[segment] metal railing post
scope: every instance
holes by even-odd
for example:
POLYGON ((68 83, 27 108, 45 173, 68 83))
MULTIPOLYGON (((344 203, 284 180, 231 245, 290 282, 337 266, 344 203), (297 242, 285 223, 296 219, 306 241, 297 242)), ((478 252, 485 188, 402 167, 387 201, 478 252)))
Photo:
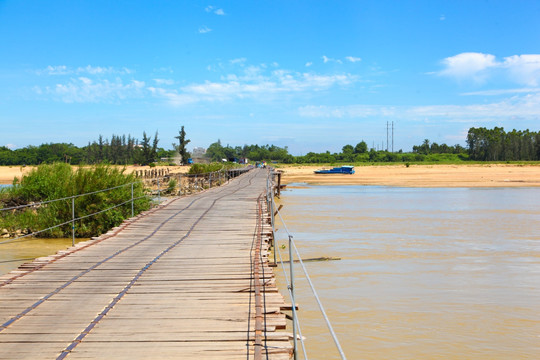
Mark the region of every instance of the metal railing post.
POLYGON ((158 203, 161 202, 161 198, 160 183, 159 178, 157 179, 158 195, 158 203))
MULTIPOLYGON (((292 306, 294 307, 296 303, 295 301, 294 282, 294 265, 293 267, 294 262, 292 248, 293 244, 292 243, 292 235, 288 235, 289 241, 288 243, 289 247, 289 255, 290 277, 291 277, 290 284, 291 295, 292 299, 292 306)), ((293 312, 293 318, 292 322, 293 328, 293 343, 294 347, 293 352, 293 356, 294 360, 297 360, 297 346, 296 321, 295 312, 293 312)))
POLYGON ((130 216, 134 217, 134 183, 131 183, 131 213, 132 215, 130 216))
POLYGON ((209 176, 209 188, 213 187, 212 186, 212 174, 210 171, 209 176))
POLYGON ((274 206, 274 202, 272 198, 270 199, 271 205, 271 212, 272 232, 272 241, 274 249, 273 250, 274 264, 277 264, 276 251, 277 243, 276 245, 275 227, 275 223, 274 206))
POLYGON ((75 242, 75 197, 72 197, 72 246, 74 246, 75 242))
POLYGON ((181 174, 179 174, 178 177, 178 185, 179 189, 178 194, 180 197, 182 194, 182 189, 181 174))

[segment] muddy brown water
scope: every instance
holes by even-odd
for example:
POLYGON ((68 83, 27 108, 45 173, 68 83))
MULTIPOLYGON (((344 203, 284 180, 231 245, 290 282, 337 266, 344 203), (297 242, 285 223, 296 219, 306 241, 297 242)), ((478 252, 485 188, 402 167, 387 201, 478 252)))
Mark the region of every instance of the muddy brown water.
MULTIPOLYGON (((540 188, 432 188, 428 189, 366 186, 303 186, 282 193, 283 215, 304 259, 327 256, 343 258, 338 261, 310 262, 305 264, 348 359, 540 359, 540 188)), ((306 281, 299 275, 295 285, 303 335, 306 339, 306 351, 310 359, 331 359, 339 357, 306 281)), ((288 299, 284 277, 281 269, 277 274, 280 289, 288 299)), ((286 244, 283 225, 277 223, 279 244, 286 244)), ((300 265, 295 265, 296 275, 301 273, 300 265)), ((288 249, 282 249, 285 258, 288 249)))
MULTIPOLYGON (((23 263, 30 262, 35 258, 55 254, 57 251, 69 248, 72 244, 72 238, 55 238, 51 239, 37 238, 22 238, 24 239, 15 240, 4 244, 0 244, 0 275, 5 274, 15 269, 23 263)), ((85 241, 89 239, 76 239, 76 243, 80 241, 85 241)), ((0 241, 5 241, 8 239, 0 239, 0 241)))

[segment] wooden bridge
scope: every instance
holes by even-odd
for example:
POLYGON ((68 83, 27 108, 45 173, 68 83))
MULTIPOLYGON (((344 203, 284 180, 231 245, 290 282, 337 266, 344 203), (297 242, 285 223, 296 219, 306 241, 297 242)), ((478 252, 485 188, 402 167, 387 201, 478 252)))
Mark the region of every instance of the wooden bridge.
POLYGON ((286 317, 281 311, 286 307, 274 284, 274 278, 266 259, 270 229, 265 203, 259 196, 265 192, 267 171, 253 170, 220 187, 196 195, 178 198, 126 222, 108 233, 50 257, 40 258, 18 270, 0 278, 0 359, 162 359, 166 358, 201 359, 289 359, 292 352, 289 334, 275 329, 285 329, 286 317))

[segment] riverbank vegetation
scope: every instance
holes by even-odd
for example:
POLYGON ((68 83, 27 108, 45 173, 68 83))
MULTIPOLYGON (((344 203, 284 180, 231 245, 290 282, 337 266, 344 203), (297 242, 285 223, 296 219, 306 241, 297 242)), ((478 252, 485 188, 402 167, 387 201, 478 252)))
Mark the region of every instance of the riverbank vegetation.
POLYGON ((177 150, 168 150, 158 147, 159 141, 157 131, 153 139, 144 132, 141 140, 131 137, 131 135, 126 136, 112 135, 110 140, 100 135, 97 141, 89 142, 88 145, 80 148, 72 144, 62 143, 56 143, 44 144, 37 146, 28 146, 24 148, 13 150, 6 147, 0 147, 0 165, 37 165, 46 163, 51 164, 57 162, 65 162, 73 165, 106 163, 108 164, 125 165, 132 164, 149 165, 162 158, 171 158, 175 156, 177 150))
POLYGON ((118 225, 125 219, 131 217, 132 182, 133 186, 134 207, 135 215, 150 208, 150 199, 145 196, 143 185, 135 176, 118 167, 99 165, 75 168, 64 163, 42 164, 20 179, 15 179, 13 187, 0 189, 0 209, 28 205, 33 205, 18 209, 0 211, 0 229, 7 229, 10 234, 16 231, 31 233, 54 227, 47 231, 39 233, 37 237, 71 237, 71 222, 55 228, 56 225, 68 222, 73 218, 72 195, 89 194, 75 198, 75 218, 85 218, 75 222, 75 232, 77 237, 89 237, 101 234, 118 225), (40 204, 57 198, 62 200, 40 204))
MULTIPOLYGON (((441 144, 425 139, 421 144, 413 146, 411 152, 380 150, 373 148, 369 149, 367 143, 362 140, 356 144, 345 144, 340 151, 332 153, 328 151, 320 153, 311 152, 297 157, 289 154, 287 147, 268 145, 223 146, 219 140, 211 144, 206 151, 206 161, 222 162, 224 160, 232 162, 245 158, 251 161, 265 161, 289 164, 380 163, 460 163, 474 161, 540 161, 540 132, 512 130, 506 133, 503 128, 486 129, 487 128, 469 128, 466 140, 467 146, 441 144)), ((0 147, 0 165, 34 165, 62 161, 74 164, 95 164, 95 163, 152 165, 161 159, 169 159, 181 153, 184 158, 190 156, 185 147, 191 141, 186 138, 186 133, 183 126, 177 137, 179 144, 173 144, 173 150, 168 150, 158 147, 159 141, 157 131, 153 140, 144 133, 142 141, 126 136, 113 135, 110 141, 102 137, 82 148, 78 148, 72 144, 43 144, 37 147, 31 146, 21 149, 11 150, 5 147, 0 147)))
POLYGON ((228 162, 222 163, 213 162, 208 164, 198 163, 191 165, 188 174, 191 175, 196 175, 215 172, 222 170, 227 170, 237 168, 240 166, 237 164, 232 162, 228 162))

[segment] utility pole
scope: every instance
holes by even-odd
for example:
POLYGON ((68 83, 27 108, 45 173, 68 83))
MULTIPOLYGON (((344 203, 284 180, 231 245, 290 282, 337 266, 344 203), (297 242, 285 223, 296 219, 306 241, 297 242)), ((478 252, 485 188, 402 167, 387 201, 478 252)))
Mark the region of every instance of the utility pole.
POLYGON ((392 153, 394 153, 394 123, 392 120, 392 153))
MULTIPOLYGON (((386 145, 387 143, 386 150, 388 153, 389 133, 389 125, 388 120, 386 125, 387 134, 387 138, 386 145)), ((384 149, 384 146, 383 147, 384 149)))

